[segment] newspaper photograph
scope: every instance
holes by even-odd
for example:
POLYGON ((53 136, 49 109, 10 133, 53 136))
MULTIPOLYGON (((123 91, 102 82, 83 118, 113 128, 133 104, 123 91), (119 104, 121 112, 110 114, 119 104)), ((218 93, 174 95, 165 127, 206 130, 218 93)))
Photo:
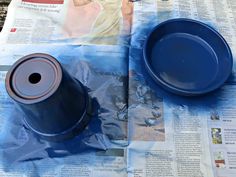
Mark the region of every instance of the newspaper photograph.
POLYGON ((3 43, 16 44, 50 43, 75 44, 93 44, 116 45, 116 44, 127 45, 129 41, 129 37, 132 20, 132 14, 133 4, 127 0, 105 0, 57 0, 13 0, 11 3, 4 27, 1 34, 3 43))

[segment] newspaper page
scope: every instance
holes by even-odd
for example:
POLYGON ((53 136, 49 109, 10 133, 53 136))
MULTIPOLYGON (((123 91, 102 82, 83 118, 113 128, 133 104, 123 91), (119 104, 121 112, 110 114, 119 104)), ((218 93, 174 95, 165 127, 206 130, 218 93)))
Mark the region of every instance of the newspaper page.
POLYGON ((100 44, 111 45, 116 44, 127 45, 129 41, 129 36, 132 19, 132 12, 133 4, 127 0, 12 0, 9 9, 4 27, 2 31, 1 38, 1 43, 16 44, 49 43, 80 44, 100 44))
POLYGON ((129 109, 128 113, 129 123, 129 133, 130 143, 127 149, 127 164, 128 176, 137 177, 154 177, 158 176, 165 177, 236 177, 235 162, 236 141, 235 136, 235 115, 236 111, 235 98, 236 87, 235 82, 235 63, 232 75, 225 86, 213 93, 197 98, 186 98, 167 93, 157 86, 148 75, 146 71, 143 67, 142 49, 144 42, 152 27, 168 19, 181 17, 199 20, 213 27, 221 33, 230 45, 234 58, 236 57, 236 22, 236 2, 232 0, 192 0, 188 1, 180 0, 160 0, 152 1, 144 0, 135 3, 134 7, 133 16, 132 34, 129 61, 129 109))
POLYGON ((0 162, 0 176, 3 177, 33 177, 37 176, 48 177, 75 177, 79 176, 84 177, 97 177, 112 176, 114 177, 127 176, 126 169, 126 152, 125 148, 127 145, 127 111, 125 87, 127 79, 127 60, 126 56, 128 51, 126 47, 112 46, 91 46, 37 45, 3 45, 0 50, 0 57, 1 61, 0 68, 0 162), (21 124, 22 114, 16 111, 13 102, 9 97, 5 89, 5 81, 6 73, 13 63, 21 57, 36 52, 47 53, 57 58, 64 67, 75 77, 81 81, 84 85, 90 89, 89 94, 98 101, 100 105, 99 112, 99 117, 90 121, 90 126, 82 132, 88 132, 88 129, 95 129, 90 135, 81 139, 72 140, 71 143, 59 143, 54 149, 49 144, 42 141, 38 142, 21 124), (79 150, 86 145, 85 150, 81 151, 79 150), (94 122, 95 128, 91 127, 94 122), (93 50, 94 53, 88 52, 93 50), (111 101, 107 102, 108 98, 111 101), (93 148, 90 152, 89 149, 93 148), (96 143, 91 142, 96 141, 96 143))
MULTIPOLYGON (((12 109, 12 105, 4 90, 4 80, 6 72, 14 61, 26 54, 36 52, 45 52, 60 58, 56 53, 70 53, 71 48, 65 50, 57 46, 57 49, 47 46, 40 48, 33 44, 30 49, 23 45, 17 52, 15 44, 49 43, 68 44, 89 44, 128 45, 130 40, 129 52, 128 47, 124 50, 117 46, 96 46, 73 52, 62 61, 75 60, 71 55, 84 54, 91 55, 92 51, 102 50, 94 61, 98 62, 105 57, 111 61, 109 65, 116 65, 129 71, 128 92, 125 84, 120 84, 128 93, 128 146, 127 146, 125 129, 127 120, 126 111, 122 99, 118 98, 113 100, 117 108, 114 120, 121 122, 119 136, 109 146, 109 150, 75 155, 62 158, 46 158, 36 161, 28 161, 24 163, 2 164, 1 169, 1 176, 105 176, 154 177, 158 176, 167 177, 236 177, 236 123, 235 74, 236 68, 234 63, 232 76, 223 87, 215 92, 199 98, 186 98, 167 93, 156 85, 144 70, 142 60, 142 50, 143 44, 152 27, 168 19, 182 17, 196 19, 208 24, 220 32, 225 38, 231 47, 234 58, 236 54, 236 2, 232 0, 156 0, 152 1, 146 0, 134 2, 110 0, 102 1, 31 0, 13 0, 10 6, 5 26, 1 35, 1 42, 9 45, 2 48, 1 53, 1 83, 0 87, 1 111, 1 142, 7 141, 3 137, 9 123, 8 119, 4 118, 12 109), (128 65, 121 65, 114 62, 122 58, 129 58, 128 65), (68 19, 81 19, 71 25, 68 19), (70 5, 75 6, 80 6, 76 12, 70 5), (132 26, 130 35, 126 36, 130 30, 132 26)), ((103 64, 103 69, 107 72, 107 65, 103 64)), ((10 150, 7 154, 1 154, 1 158, 10 154, 10 150)), ((86 81, 87 74, 80 79, 86 81)), ((2 152, 7 149, 1 145, 2 152)), ((99 95, 101 100, 103 95, 99 95)), ((46 156, 42 153, 42 157, 46 156)))

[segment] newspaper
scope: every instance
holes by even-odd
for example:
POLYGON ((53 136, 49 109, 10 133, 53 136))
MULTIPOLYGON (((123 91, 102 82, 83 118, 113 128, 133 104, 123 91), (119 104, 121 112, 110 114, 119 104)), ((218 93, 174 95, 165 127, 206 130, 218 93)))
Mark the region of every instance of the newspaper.
POLYGON ((128 176, 137 177, 141 176, 152 177, 160 176, 165 177, 230 177, 236 176, 235 161, 236 144, 235 127, 236 110, 235 99, 235 63, 234 65, 233 72, 226 85, 219 90, 211 94, 198 98, 187 98, 175 96, 164 91, 158 87, 146 73, 142 66, 142 50, 145 39, 155 25, 172 18, 189 18, 199 20, 212 26, 222 34, 231 47, 234 58, 236 58, 236 32, 235 27, 236 13, 236 2, 231 0, 224 0, 220 1, 216 0, 192 0, 188 1, 180 0, 162 0, 152 1, 145 0, 134 3, 133 17, 131 45, 129 59, 129 109, 128 113, 129 123, 129 131, 130 143, 127 149, 127 160, 128 176))
MULTIPOLYGON (((224 86, 215 92, 198 98, 191 98, 181 97, 168 93, 156 85, 144 70, 142 60, 142 50, 143 44, 152 27, 168 19, 181 17, 196 19, 208 24, 220 32, 230 45, 235 60, 236 57, 236 2, 232 0, 156 0, 152 1, 146 0, 134 2, 111 0, 96 0, 92 1, 80 0, 76 1, 56 0, 13 0, 10 5, 5 25, 0 36, 2 45, 0 55, 1 82, 0 87, 0 105, 1 127, 5 130, 8 125, 6 118, 13 106, 4 90, 4 83, 5 73, 13 62, 23 55, 35 52, 43 52, 51 54, 60 59, 58 53, 65 53, 64 62, 69 59, 76 60, 70 55, 93 55, 93 62, 101 65, 101 57, 110 58, 109 54, 113 53, 110 61, 100 69, 111 72, 114 68, 104 67, 109 65, 114 66, 113 60, 123 60, 119 73, 128 74, 128 86, 121 84, 128 96, 126 103, 128 107, 127 118, 125 110, 120 102, 116 114, 112 115, 122 122, 128 118, 128 125, 119 124, 122 139, 111 140, 108 150, 88 153, 83 153, 61 158, 46 158, 36 161, 18 163, 17 161, 10 166, 1 164, 1 176, 108 176, 151 177, 159 176, 164 177, 236 177, 236 171, 236 84, 236 65, 234 64, 232 75, 224 86), (76 50, 70 54, 70 49, 64 50, 68 44, 74 45, 79 44, 86 44, 93 45, 76 50), (41 48, 33 43, 44 43, 41 48), (15 44, 30 44, 30 48, 26 45, 15 46, 15 44), (99 49, 100 53, 90 52, 99 49), (59 44, 55 48, 53 44, 59 44)), ((1 138, 2 143, 0 147, 2 159, 4 159, 2 153, 6 151, 3 145, 5 140, 1 138)), ((78 73, 77 77, 83 81, 83 77, 78 73)))
POLYGON ((130 31, 132 18, 131 16, 132 12, 132 4, 127 0, 93 0, 95 1, 87 0, 13 0, 10 5, 3 31, 2 32, 2 37, 1 42, 13 44, 20 43, 24 44, 39 43, 51 43, 74 44, 120 44, 127 45, 129 38, 128 36, 130 31))

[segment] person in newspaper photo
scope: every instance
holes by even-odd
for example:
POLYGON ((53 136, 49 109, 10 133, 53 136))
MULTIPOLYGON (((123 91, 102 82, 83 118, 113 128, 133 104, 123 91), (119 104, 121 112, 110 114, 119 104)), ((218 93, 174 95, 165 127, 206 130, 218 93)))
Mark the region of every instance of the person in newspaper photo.
POLYGON ((211 131, 212 139, 212 143, 215 144, 222 144, 222 135, 221 128, 212 128, 211 131))
POLYGON ((125 34, 130 32, 131 25, 132 19, 132 12, 133 4, 127 0, 120 1, 120 0, 107 1, 97 0, 72 0, 74 1, 69 1, 68 10, 65 21, 64 27, 65 35, 69 38, 74 38, 83 37, 83 41, 87 41, 91 43, 100 44, 117 44, 117 37, 121 34, 125 34))

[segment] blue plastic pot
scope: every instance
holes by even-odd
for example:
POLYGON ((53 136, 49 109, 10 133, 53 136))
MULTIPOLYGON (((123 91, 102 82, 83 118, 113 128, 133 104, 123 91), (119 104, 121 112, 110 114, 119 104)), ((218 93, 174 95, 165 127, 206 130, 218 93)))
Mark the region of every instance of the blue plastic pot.
POLYGON ((56 59, 51 56, 46 54, 37 53, 35 54, 27 55, 16 62, 8 72, 6 79, 6 89, 11 98, 13 98, 25 115, 24 117, 27 125, 31 130, 45 139, 58 141, 73 137, 79 133, 88 123, 90 119, 89 113, 91 112, 91 102, 86 89, 79 81, 70 76, 68 72, 64 69, 56 59))

